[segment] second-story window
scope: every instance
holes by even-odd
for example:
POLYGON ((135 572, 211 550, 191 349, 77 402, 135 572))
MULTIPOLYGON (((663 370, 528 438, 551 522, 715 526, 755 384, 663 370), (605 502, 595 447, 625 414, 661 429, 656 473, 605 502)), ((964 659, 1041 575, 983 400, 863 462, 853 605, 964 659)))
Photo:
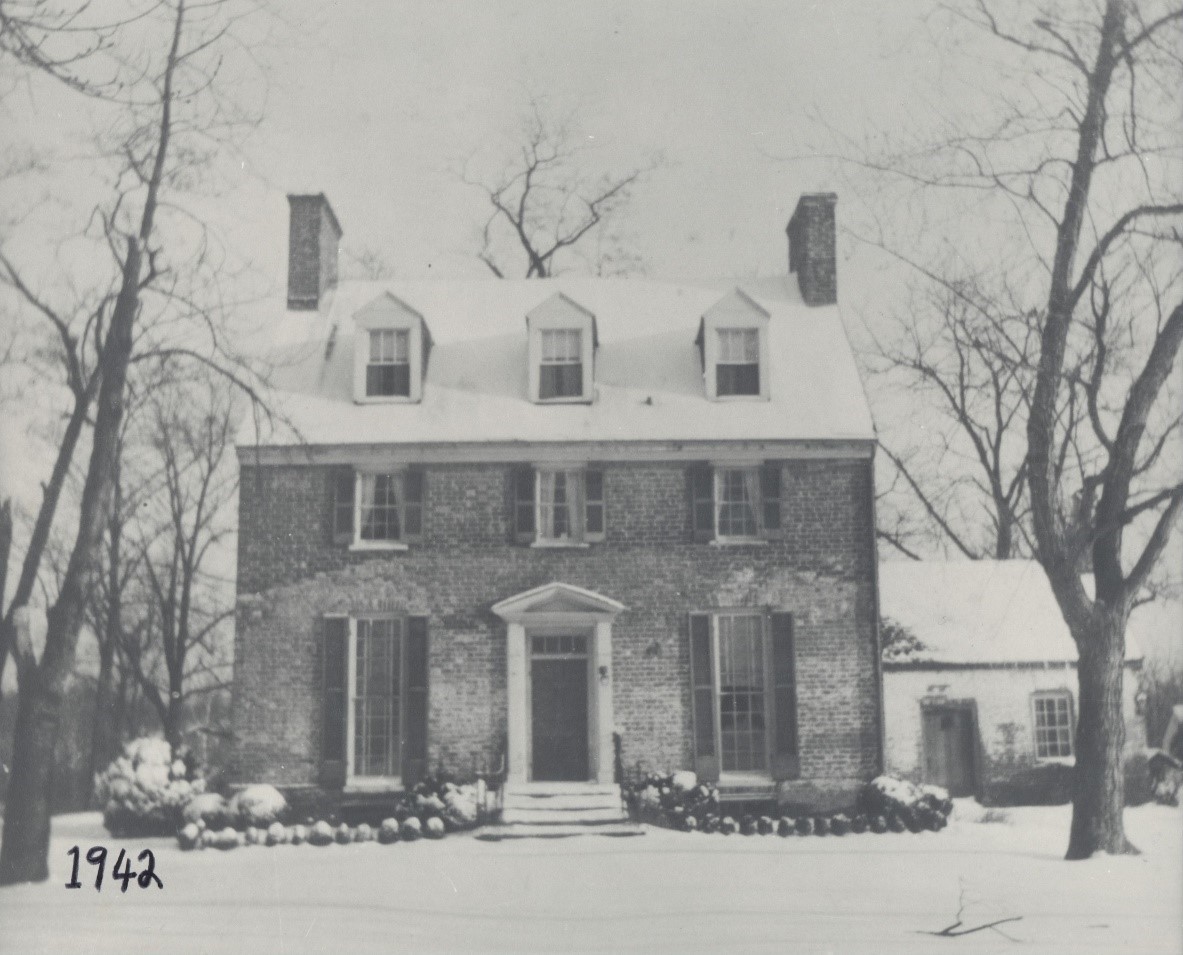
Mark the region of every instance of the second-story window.
POLYGON ((721 397, 732 396, 757 396, 761 393, 760 380, 759 331, 754 329, 718 329, 718 358, 716 366, 716 394, 721 397))
POLYGON ((579 329, 542 329, 541 334, 541 361, 539 383, 539 400, 581 397, 583 390, 582 333, 579 329))
POLYGON ((333 540, 360 548, 398 547, 423 533, 424 474, 417 468, 409 469, 388 473, 338 473, 333 480, 333 540))
POLYGON ((409 331, 404 329, 377 329, 369 331, 369 356, 366 368, 366 397, 409 397, 411 389, 409 331))
POLYGON ((519 542, 540 545, 579 545, 603 539, 605 522, 605 508, 602 472, 592 469, 522 468, 514 476, 514 536, 519 542))
POLYGON ((693 532, 696 540, 721 542, 755 540, 778 534, 781 529, 781 466, 774 461, 760 466, 730 467, 695 466, 690 472, 693 532))

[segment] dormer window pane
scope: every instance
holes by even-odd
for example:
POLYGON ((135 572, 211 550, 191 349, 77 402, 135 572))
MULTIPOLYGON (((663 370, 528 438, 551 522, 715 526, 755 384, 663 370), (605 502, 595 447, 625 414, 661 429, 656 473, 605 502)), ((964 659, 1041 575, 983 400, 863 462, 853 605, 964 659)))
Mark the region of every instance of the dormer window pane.
POLYGON ((718 350, 716 392, 718 396, 729 396, 733 395, 756 396, 760 395, 759 366, 759 333, 757 329, 718 329, 718 350))
POLYGON ((381 329, 369 331, 369 360, 366 367, 366 396, 371 397, 410 397, 409 331, 396 329, 381 329))
POLYGON ((541 334, 541 362, 539 384, 539 398, 543 400, 558 398, 576 398, 582 396, 583 375, 582 358, 582 332, 577 329, 542 329, 541 334))

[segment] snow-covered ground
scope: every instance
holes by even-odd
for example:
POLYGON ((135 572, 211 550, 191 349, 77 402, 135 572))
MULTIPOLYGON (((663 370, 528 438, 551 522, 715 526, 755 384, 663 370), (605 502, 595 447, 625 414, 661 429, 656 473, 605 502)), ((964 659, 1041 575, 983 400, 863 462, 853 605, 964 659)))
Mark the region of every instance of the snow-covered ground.
POLYGON ((560 950, 669 952, 742 951, 786 953, 1067 952, 1177 953, 1183 949, 1183 813, 1153 805, 1127 811, 1127 829, 1143 855, 1064 863, 1068 807, 1009 809, 1005 821, 981 822, 982 809, 960 801, 951 826, 940 834, 789 838, 704 835, 651 830, 642 838, 487 843, 456 835, 440 843, 262 848, 182 853, 168 840, 141 840, 123 845, 154 848, 165 889, 65 889, 71 845, 116 844, 102 833, 95 813, 61 818, 55 821, 50 883, 0 890, 0 950, 13 953, 165 952, 254 953, 450 951, 551 952, 560 950), (989 929, 953 938, 928 935, 956 922, 959 909, 965 930, 996 919, 1021 918, 989 929))

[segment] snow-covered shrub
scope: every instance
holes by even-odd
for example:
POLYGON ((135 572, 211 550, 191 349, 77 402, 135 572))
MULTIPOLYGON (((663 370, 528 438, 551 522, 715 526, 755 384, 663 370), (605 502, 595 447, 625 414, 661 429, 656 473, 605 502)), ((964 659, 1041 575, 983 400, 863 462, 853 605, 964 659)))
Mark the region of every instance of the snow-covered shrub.
POLYGON ((372 827, 363 822, 358 825, 354 832, 354 841, 359 842, 365 842, 372 841, 374 837, 374 833, 372 827))
POLYGON ((182 821, 189 823, 195 823, 204 828, 218 830, 226 827, 230 821, 227 802, 220 794, 205 792, 190 799, 185 805, 182 811, 182 821))
POLYGON ((849 817, 839 812, 830 818, 830 831, 833 835, 840 836, 844 835, 851 830, 851 821, 849 817))
POLYGON ((899 778, 883 775, 871 780, 862 790, 859 800, 860 809, 866 813, 886 816, 888 827, 897 832, 908 830, 918 832, 927 829, 937 832, 945 826, 953 805, 947 791, 940 787, 930 785, 920 786, 899 778), (892 822, 893 818, 901 824, 899 828, 892 822))
POLYGON ((426 837, 434 839, 442 839, 445 834, 445 827, 442 819, 436 815, 427 819, 423 826, 423 832, 426 837))
POLYGON ((639 821, 672 828, 688 829, 687 818, 695 821, 688 826, 706 831, 704 824, 706 817, 719 814, 719 804, 717 791, 713 784, 699 782, 696 775, 689 771, 680 771, 668 775, 650 774, 639 780, 623 787, 624 798, 631 816, 639 821))
POLYGON ((827 835, 830 831, 830 820, 824 816, 816 816, 813 821, 813 830, 814 834, 821 836, 827 835))
POLYGON ((421 822, 418 817, 410 816, 400 824, 400 835, 403 840, 408 841, 415 841, 422 835, 423 827, 421 822))
POLYGON ((867 832, 869 827, 869 821, 866 815, 860 814, 856 814, 851 820, 850 828, 852 833, 859 834, 867 832))
POLYGON ((173 752, 168 742, 160 738, 144 737, 127 743, 122 753, 96 778, 96 795, 103 808, 103 822, 108 831, 116 836, 172 835, 182 822, 182 810, 192 797, 205 791, 205 783, 194 763, 184 751, 173 752))
POLYGON ((214 847, 223 850, 228 850, 240 847, 243 843, 243 838, 241 833, 231 827, 226 827, 215 834, 214 847))
POLYGON ((333 842, 333 830, 329 823, 323 820, 319 820, 313 824, 307 833, 307 841, 311 844, 317 846, 326 846, 333 842))
POLYGON ((287 829, 281 822, 273 822, 268 828, 266 834, 266 845, 273 846, 285 844, 289 839, 289 834, 287 829))
POLYGON ((300 845, 307 841, 309 836, 308 829, 304 824, 297 824, 291 827, 289 836, 289 840, 292 845, 300 845))
POLYGON ((202 831, 197 824, 191 822, 182 827, 177 834, 178 842, 181 849, 186 850, 197 848, 201 837, 202 831))
POLYGON ((398 821, 393 818, 388 818, 383 820, 378 830, 377 837, 379 842, 384 845, 393 843, 398 841, 400 829, 398 821))
POLYGON ((814 822, 812 818, 804 815, 796 820, 796 830, 798 834, 803 836, 812 835, 814 831, 814 822))
POLYGON ((796 829, 795 820, 787 816, 783 816, 778 820, 776 830, 778 835, 782 837, 787 837, 796 835, 796 829))
POLYGON ((340 823, 333 833, 333 837, 336 842, 342 845, 347 844, 353 841, 353 833, 349 825, 345 823, 340 823))
POLYGON ((229 812, 233 821, 242 826, 269 827, 273 822, 281 821, 287 810, 287 803, 285 798, 275 787, 264 784, 249 785, 237 793, 229 803, 229 812))

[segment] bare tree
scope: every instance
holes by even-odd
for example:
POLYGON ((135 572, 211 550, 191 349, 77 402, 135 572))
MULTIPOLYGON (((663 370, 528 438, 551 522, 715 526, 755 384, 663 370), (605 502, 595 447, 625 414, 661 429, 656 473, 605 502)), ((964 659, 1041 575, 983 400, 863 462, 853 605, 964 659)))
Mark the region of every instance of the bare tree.
POLYGON ((1122 821, 1124 727, 1121 704, 1126 625, 1132 608, 1141 599, 1183 508, 1176 373, 1183 336, 1183 277, 1180 266, 1183 237, 1183 156, 1179 135, 1183 6, 1176 0, 1106 0, 1087 6, 1053 0, 1032 4, 998 0, 963 0, 949 11, 999 59, 989 81, 975 75, 976 108, 947 120, 941 129, 860 164, 903 188, 895 194, 947 202, 954 194, 975 203, 973 221, 991 224, 977 234, 982 269, 1011 282, 1034 337, 1030 394, 1026 402, 1026 479, 1034 549, 1078 649, 1079 697, 1072 823, 1067 858, 1131 851, 1122 821))
MULTIPOLYGON (((219 92, 217 82, 237 14, 225 0, 190 7, 185 0, 162 0, 148 7, 129 32, 126 49, 116 35, 111 66, 121 73, 113 103, 121 110, 108 137, 106 157, 117 157, 119 167, 113 199, 94 212, 112 265, 110 280, 88 297, 88 308, 70 315, 37 291, 7 254, 0 258, 0 274, 34 312, 55 331, 65 364, 72 407, 13 596, 4 617, 3 645, 15 655, 19 692, 12 771, 0 850, 0 884, 43 880, 48 877, 49 794, 58 721, 110 512, 129 386, 138 356, 200 355, 191 338, 168 350, 159 346, 170 325, 193 315, 185 306, 212 264, 201 265, 207 236, 184 240, 173 234, 177 262, 169 260, 159 218, 175 213, 179 223, 193 224, 171 198, 198 182, 221 143, 218 136, 243 118, 219 92), (28 642, 12 640, 13 625, 26 611, 64 482, 84 427, 89 426, 89 451, 69 557, 48 608, 46 641, 39 659, 28 642)), ((53 74, 37 57, 17 50, 20 61, 53 74)))
MULTIPOLYGON (((1025 313, 1006 291, 990 294, 976 280, 946 278, 942 273, 912 262, 917 277, 911 300, 889 337, 877 339, 871 360, 888 387, 900 391, 906 406, 926 409, 922 433, 909 420, 899 427, 886 425, 880 444, 909 507, 884 508, 885 515, 918 506, 938 545, 948 543, 963 557, 1006 559, 1031 552, 1026 503, 1026 425, 1037 339, 1037 317, 1025 313)), ((899 532, 882 532, 880 537, 899 547, 899 532)))
POLYGON ((592 270, 602 274, 635 270, 639 260, 625 248, 619 233, 609 230, 631 198, 634 189, 661 161, 656 158, 622 172, 589 173, 592 154, 585 140, 578 137, 570 120, 556 120, 547 114, 542 103, 535 98, 523 123, 515 156, 496 177, 475 178, 466 170, 462 181, 483 191, 492 209, 482 227, 479 259, 500 279, 510 272, 509 261, 523 256, 525 278, 543 278, 555 275, 561 254, 588 245, 595 246, 592 270))
POLYGON ((232 432, 237 415, 231 403, 218 390, 187 387, 155 396, 147 468, 160 475, 161 495, 155 507, 148 501, 138 517, 140 541, 128 558, 128 581, 135 581, 138 600, 129 620, 117 632, 121 664, 134 678, 159 719, 166 739, 176 748, 182 744, 186 703, 192 695, 225 687, 229 660, 224 652, 226 625, 234 612, 229 582, 209 572, 209 559, 233 532, 230 510, 237 490, 236 471, 231 460, 232 432))

